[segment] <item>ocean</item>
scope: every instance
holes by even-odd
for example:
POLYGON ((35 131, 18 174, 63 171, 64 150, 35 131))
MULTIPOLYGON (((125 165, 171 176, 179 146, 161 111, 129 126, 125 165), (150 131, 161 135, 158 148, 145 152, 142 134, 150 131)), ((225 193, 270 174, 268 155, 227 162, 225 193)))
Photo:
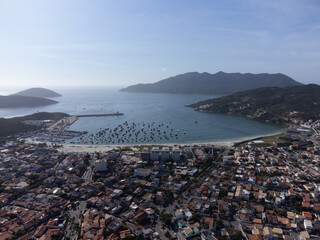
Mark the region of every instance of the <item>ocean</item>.
POLYGON ((88 131, 88 134, 81 139, 73 139, 66 143, 105 144, 116 144, 175 143, 193 143, 216 142, 247 139, 259 136, 275 134, 284 130, 281 126, 259 122, 243 117, 220 114, 198 112, 184 106, 199 101, 219 97, 218 95, 182 94, 131 93, 119 92, 117 88, 74 88, 72 89, 53 89, 64 96, 54 99, 60 102, 58 104, 41 107, 31 108, 0 109, 0 117, 9 117, 20 116, 42 111, 51 112, 64 112, 72 115, 110 113, 120 112, 125 115, 113 117, 97 117, 81 118, 67 129, 77 131, 88 131), (130 131, 132 133, 129 138, 130 131))

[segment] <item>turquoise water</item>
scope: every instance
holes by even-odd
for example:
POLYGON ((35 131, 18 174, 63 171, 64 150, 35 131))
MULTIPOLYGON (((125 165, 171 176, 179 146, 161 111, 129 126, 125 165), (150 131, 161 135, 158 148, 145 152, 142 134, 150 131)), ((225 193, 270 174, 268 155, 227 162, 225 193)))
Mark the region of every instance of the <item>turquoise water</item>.
POLYGON ((135 125, 135 131, 140 133, 135 137, 124 136, 120 141, 118 138, 114 144, 142 143, 146 143, 150 141, 157 143, 186 143, 193 142, 226 141, 247 138, 252 138, 257 136, 274 134, 282 131, 281 127, 255 121, 242 117, 227 115, 197 112, 190 108, 185 107, 185 105, 210 98, 219 97, 215 95, 179 94, 126 93, 118 92, 117 89, 101 89, 90 88, 86 89, 58 89, 56 90, 64 96, 56 99, 59 103, 55 105, 33 108, 0 109, 0 117, 8 117, 19 116, 33 113, 38 111, 57 112, 57 111, 72 114, 110 113, 117 112, 125 113, 123 116, 113 117, 99 117, 81 118, 68 128, 71 130, 82 131, 89 131, 88 136, 91 134, 95 135, 104 129, 108 128, 107 132, 99 137, 91 136, 89 141, 89 137, 84 137, 88 144, 113 144, 106 139, 111 136, 109 131, 125 123, 129 126, 135 125), (155 132, 154 137, 150 139, 152 135, 151 131, 155 132), (143 127, 145 133, 140 132, 143 127))

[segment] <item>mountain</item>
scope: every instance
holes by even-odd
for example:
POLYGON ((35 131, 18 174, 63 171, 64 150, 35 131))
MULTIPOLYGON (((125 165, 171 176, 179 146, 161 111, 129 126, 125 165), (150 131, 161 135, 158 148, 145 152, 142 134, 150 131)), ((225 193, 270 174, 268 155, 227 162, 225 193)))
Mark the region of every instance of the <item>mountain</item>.
POLYGON ((59 103, 56 101, 44 98, 38 97, 23 96, 17 95, 10 95, 8 96, 0 96, 0 108, 9 108, 28 107, 35 107, 49 105, 59 103))
POLYGON ((189 105, 189 107, 195 108, 195 110, 207 112, 229 114, 246 116, 257 120, 261 120, 269 122, 282 123, 289 123, 295 120, 307 120, 311 119, 315 120, 320 118, 320 86, 315 84, 309 84, 311 85, 306 85, 283 88, 274 87, 262 88, 246 91, 238 92, 228 96, 203 101, 189 105))
POLYGON ((14 94, 15 95, 27 96, 34 97, 50 98, 55 97, 59 97, 63 95, 60 95, 60 94, 48 89, 42 88, 29 88, 31 89, 27 89, 14 94))
POLYGON ((226 94, 263 87, 286 87, 300 85, 302 84, 283 74, 269 74, 265 73, 259 74, 244 73, 246 74, 236 73, 229 73, 219 72, 215 74, 206 73, 190 72, 165 79, 152 84, 141 84, 133 85, 122 89, 119 91, 128 92, 138 92, 161 93, 178 93, 201 94, 226 94))

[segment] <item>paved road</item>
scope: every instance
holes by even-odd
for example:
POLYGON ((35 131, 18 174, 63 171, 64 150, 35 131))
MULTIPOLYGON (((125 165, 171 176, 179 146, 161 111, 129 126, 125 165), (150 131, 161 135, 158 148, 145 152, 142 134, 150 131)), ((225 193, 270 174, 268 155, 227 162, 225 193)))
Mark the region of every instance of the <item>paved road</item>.
POLYGON ((68 227, 66 230, 66 236, 69 236, 71 240, 72 239, 77 239, 78 233, 74 228, 75 224, 79 224, 81 221, 80 215, 83 213, 86 208, 86 201, 80 201, 79 205, 75 208, 70 209, 68 212, 68 214, 70 218, 68 227), (73 222, 74 224, 71 223, 72 219, 74 219, 73 222))
MULTIPOLYGON (((74 208, 72 208, 68 211, 69 221, 68 228, 67 226, 66 232, 66 236, 70 237, 70 239, 77 239, 79 233, 74 228, 75 225, 80 223, 81 221, 81 214, 83 214, 86 209, 86 202, 84 199, 83 201, 79 201, 79 205, 74 208), (73 218, 73 223, 71 223, 71 222, 73 218)), ((90 164, 85 172, 82 177, 85 181, 91 180, 93 171, 91 166, 93 165, 93 160, 91 160, 90 164)))
POLYGON ((159 238, 161 239, 168 240, 168 239, 165 235, 165 230, 162 229, 162 225, 163 226, 161 221, 159 220, 158 220, 156 225, 155 228, 156 232, 160 233, 159 234, 159 238))
POLYGON ((232 224, 236 229, 241 231, 242 235, 244 236, 246 240, 248 240, 247 236, 243 230, 242 227, 240 219, 239 220, 238 216, 235 216, 235 220, 236 221, 232 222, 232 224))

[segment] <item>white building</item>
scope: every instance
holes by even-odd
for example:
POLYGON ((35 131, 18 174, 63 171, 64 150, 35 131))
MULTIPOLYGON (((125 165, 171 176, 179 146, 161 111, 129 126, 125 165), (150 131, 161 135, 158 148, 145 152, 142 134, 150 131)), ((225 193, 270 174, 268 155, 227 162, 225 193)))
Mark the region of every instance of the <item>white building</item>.
POLYGON ((192 214, 189 210, 184 210, 184 214, 185 216, 188 221, 192 219, 193 215, 192 214))
POLYGON ((106 160, 96 160, 95 163, 95 167, 96 171, 106 171, 107 169, 107 164, 106 160))
POLYGON ((30 185, 26 182, 22 181, 13 186, 13 190, 16 191, 21 192, 26 190, 29 186, 30 185))
POLYGON ((170 155, 170 151, 168 147, 163 147, 161 153, 161 161, 163 162, 169 160, 170 155))
POLYGON ((183 220, 184 218, 183 209, 180 209, 176 210, 174 219, 177 221, 179 220, 183 220))
POLYGON ((311 232, 313 228, 313 226, 312 221, 308 220, 309 219, 304 219, 304 227, 306 231, 311 232))
POLYGON ((69 158, 65 158, 58 166, 57 169, 59 170, 63 170, 67 168, 71 163, 70 159, 69 158))
POLYGON ((141 157, 142 161, 149 161, 150 159, 150 153, 148 148, 143 148, 143 149, 141 153, 141 157))
POLYGON ((138 168, 134 170, 134 176, 139 177, 145 177, 143 178, 150 176, 152 171, 150 169, 138 168))
POLYGON ((116 189, 113 191, 113 195, 117 197, 122 195, 123 191, 120 189, 116 189))
POLYGON ((172 150, 172 158, 174 162, 179 162, 181 158, 181 153, 179 148, 177 147, 173 147, 172 150))
POLYGON ((153 147, 150 152, 150 160, 153 161, 159 161, 159 157, 160 151, 158 147, 153 147))

